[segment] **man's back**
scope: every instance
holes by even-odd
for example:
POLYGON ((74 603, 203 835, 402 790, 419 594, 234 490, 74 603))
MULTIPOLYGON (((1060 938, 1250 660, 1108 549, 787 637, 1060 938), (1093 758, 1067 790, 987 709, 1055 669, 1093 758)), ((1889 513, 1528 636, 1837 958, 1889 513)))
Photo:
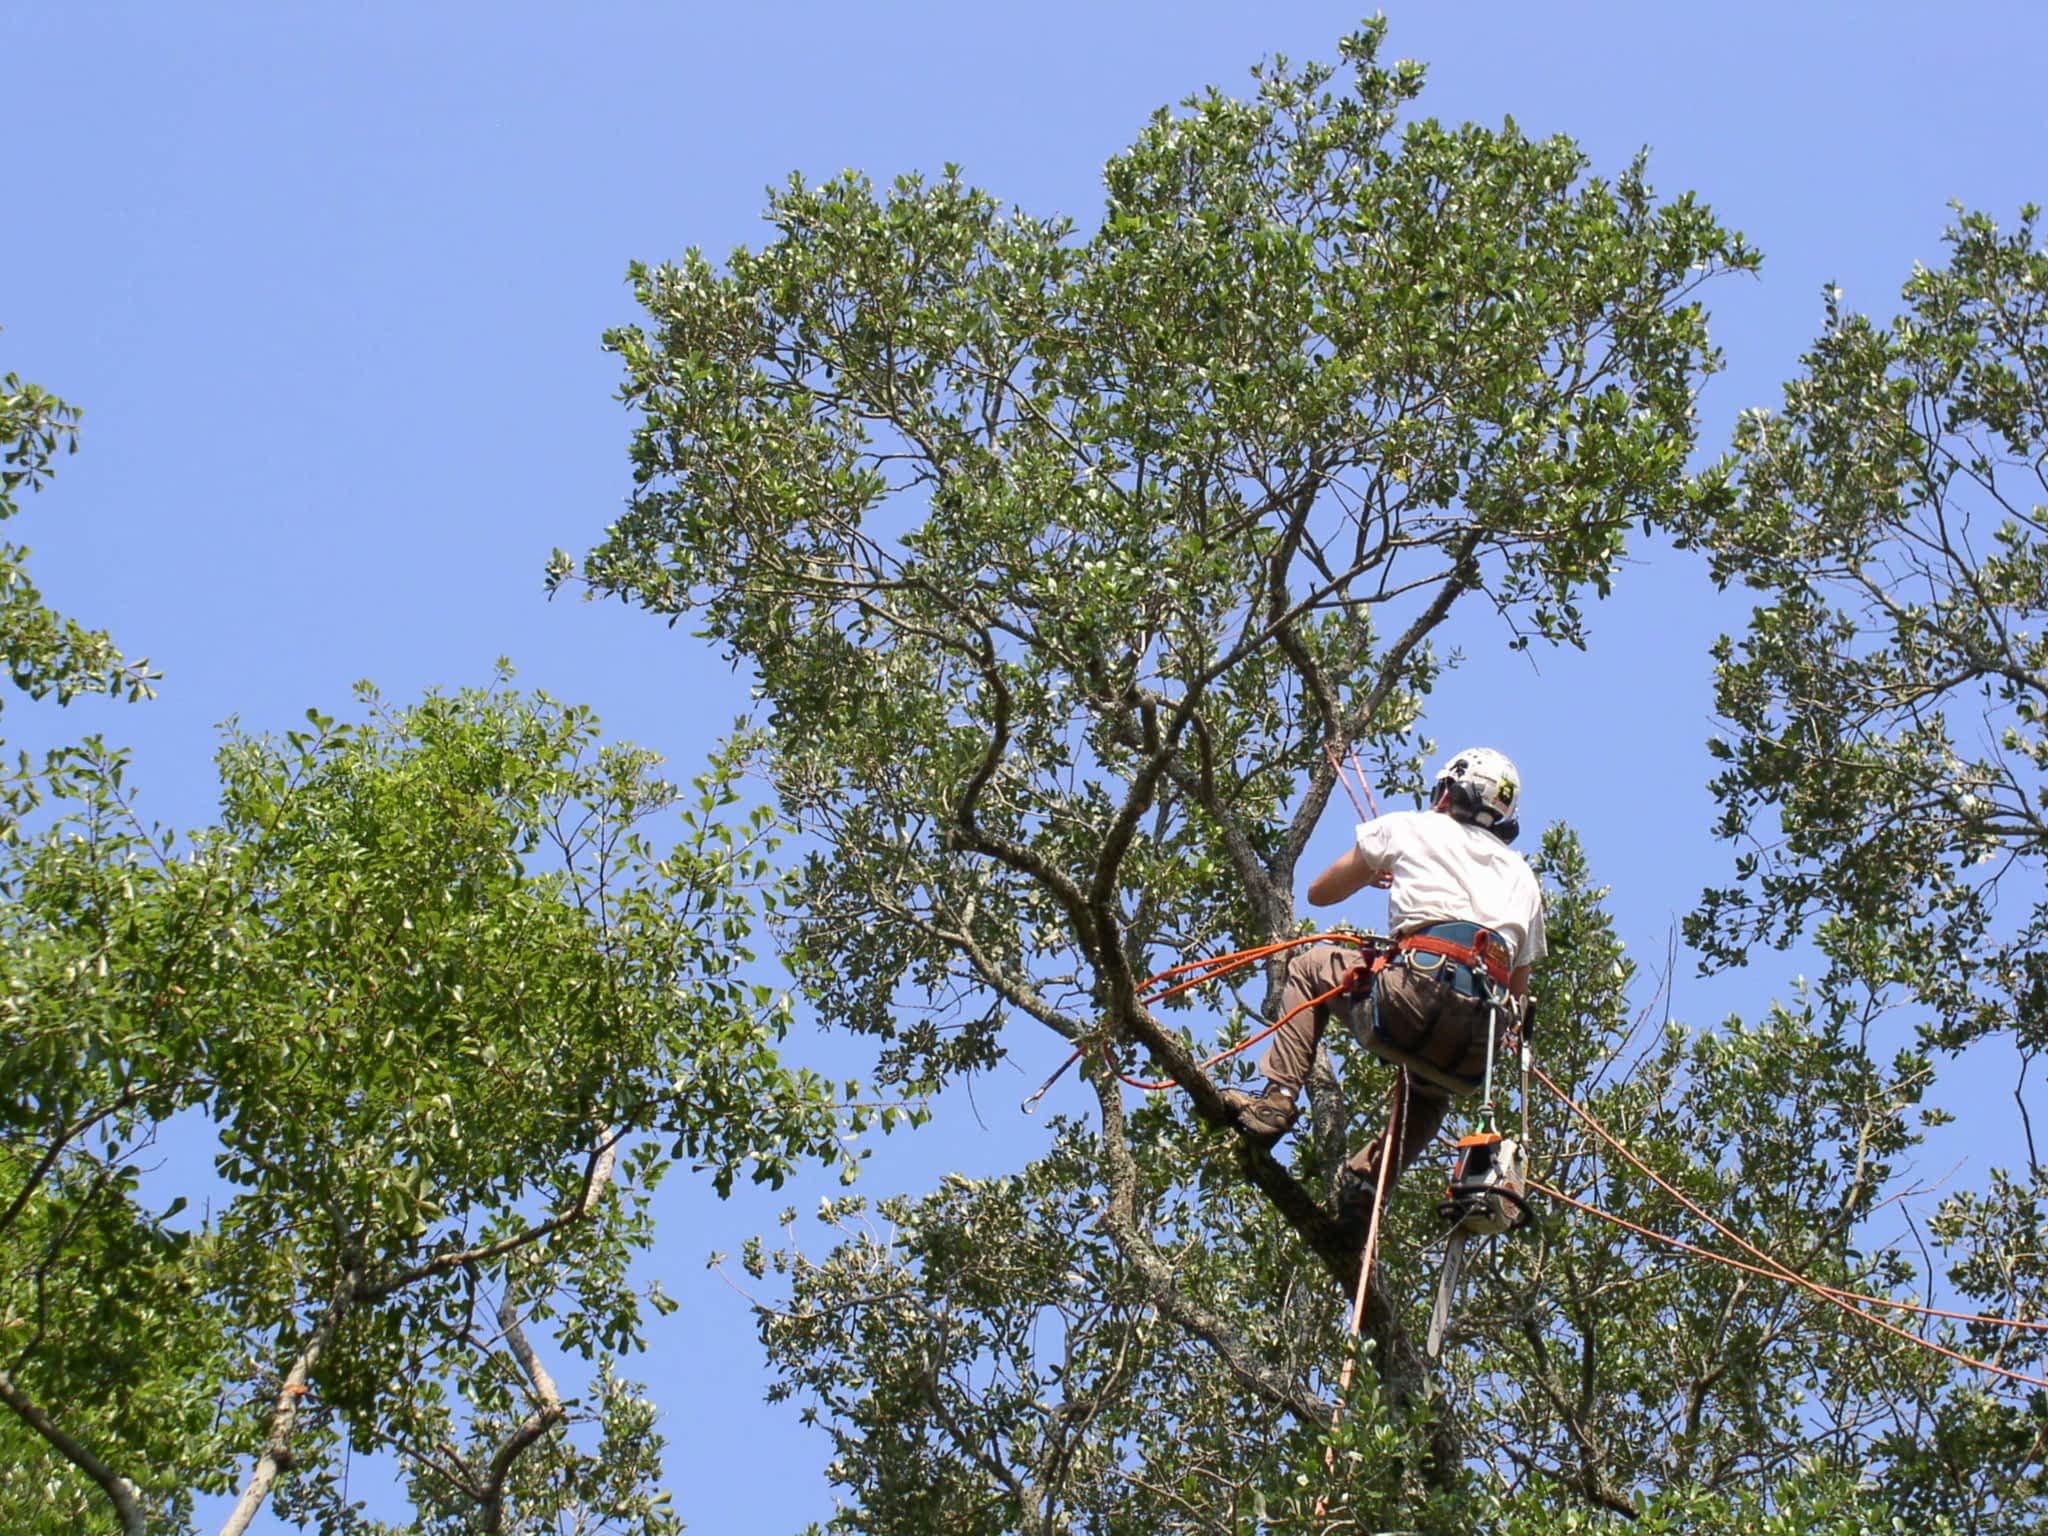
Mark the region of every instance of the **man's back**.
POLYGON ((1437 812, 1393 812, 1357 826, 1356 845, 1363 860, 1375 869, 1390 871, 1389 921, 1392 932, 1405 933, 1422 924, 1442 921, 1475 923, 1498 934, 1510 951, 1515 968, 1532 964, 1546 952, 1540 887, 1524 859, 1488 830, 1437 812))

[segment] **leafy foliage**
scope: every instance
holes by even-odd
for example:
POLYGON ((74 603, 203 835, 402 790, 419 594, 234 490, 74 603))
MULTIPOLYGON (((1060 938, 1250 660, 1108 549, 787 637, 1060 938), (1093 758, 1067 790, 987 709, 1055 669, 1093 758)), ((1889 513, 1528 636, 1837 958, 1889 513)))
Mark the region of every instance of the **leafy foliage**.
MULTIPOLYGON (((51 610, 27 575, 28 547, 0 541, 0 654, 16 687, 34 697, 54 696, 63 703, 83 692, 102 692, 137 699, 149 696, 154 675, 144 663, 125 662, 105 632, 89 630, 51 610)), ((21 510, 20 495, 45 488, 58 454, 76 452, 79 412, 49 392, 11 372, 0 378, 0 522, 14 518, 21 510)))
MULTIPOLYGON (((1569 834, 1545 840, 1554 952, 1544 980, 1543 1061, 1592 1118, 1541 1111, 1551 1219, 1497 1254, 1436 1368, 1414 1346, 1438 1225, 1425 1195, 1398 1197, 1365 1315, 1367 1374, 1330 1428, 1358 1259, 1318 1199, 1360 1124, 1329 1072, 1312 1084, 1313 1127, 1281 1162, 1234 1137, 1197 1043, 1212 1021, 1139 1004, 1143 976, 1164 964, 1293 932, 1296 868, 1354 745, 1391 788, 1417 786, 1420 715, 1457 638, 1582 643, 1585 600, 1608 590, 1632 524, 1664 525, 1741 563, 1760 538, 1788 574, 1759 633, 1846 641, 1846 628, 1800 628, 1825 563, 1852 549, 1856 432, 1811 445, 1813 485, 1843 496, 1829 525, 1769 544, 1766 446, 1841 425, 1829 395, 1786 437, 1752 420, 1739 499, 1726 465, 1688 474, 1694 391, 1715 365, 1697 285, 1755 257, 1689 197, 1659 202, 1640 163, 1601 181, 1570 142, 1412 119, 1421 69, 1380 63, 1377 23, 1342 44, 1347 70, 1269 65, 1248 102, 1209 92, 1157 117, 1105 173, 1107 204, 1092 233, 1011 211, 958 177, 792 182, 771 197, 766 247, 632 271, 646 321, 612 335, 636 412, 634 504, 580 564, 557 552, 550 575, 691 623, 754 671, 765 720, 759 764, 812 840, 786 920, 796 974, 833 978, 825 1016, 877 1039, 885 1075, 924 1087, 987 1067, 1026 1021, 1079 1048, 1096 1106, 1019 1174, 887 1201, 829 1203, 830 1251, 752 1249, 762 1336, 779 1384, 833 1435, 842 1531, 1868 1530, 1909 1514, 1921 1530, 2018 1531, 2038 1522, 2039 1405, 1875 1320, 1920 1274, 1885 1227, 1903 1186, 1931 1060, 1880 1048, 1906 964, 1856 965, 1853 922, 1830 923, 1843 964, 1760 1020, 1700 1032, 1630 1014, 1628 964, 1569 834), (1148 1057, 1186 1094, 1131 1105, 1107 1067, 1148 1057)), ((1966 336, 1945 354, 1991 425, 2018 432, 2025 394, 1966 336)), ((1747 740, 1764 744, 1791 643, 1729 679, 1723 707, 1765 698, 1747 740)), ((2012 1274, 1999 1211, 1956 1206, 1952 1231, 2001 1245, 1967 1287, 2012 1274)), ((1792 693, 1842 736, 1845 695, 1792 693)), ((1859 913, 1900 882, 1873 863, 1859 913)), ((1795 802, 1816 825, 1837 803, 1825 792, 1795 802)))
POLYGON ((283 1509, 325 1531, 357 1526, 344 1475, 349 1452, 394 1451, 410 1475, 424 1529, 669 1531, 649 1406, 612 1363, 639 1345, 644 1304, 626 1270, 651 1237, 647 1198, 675 1156, 687 1156, 723 1190, 741 1173, 777 1184, 799 1160, 840 1158, 865 1112, 843 1112, 830 1084, 778 1064, 787 1003, 744 976, 754 892, 773 900, 766 815, 735 822, 728 768, 719 767, 684 801, 645 752, 599 745, 589 712, 499 687, 391 710, 372 694, 365 724, 319 717, 281 739, 232 733, 221 753, 222 817, 183 846, 131 815, 120 755, 91 742, 54 759, 46 819, 0 848, 4 1139, 0 1146, 0 1318, 5 1318, 9 1457, 0 1492, 8 1529, 33 1529, 44 1506, 78 1510, 119 1483, 158 1525, 180 1528, 190 1492, 226 1490, 236 1462, 254 1461, 229 1530, 239 1529, 277 1480, 283 1509), (211 1127, 216 1191, 196 1224, 139 1172, 152 1145, 191 1147, 211 1127), (642 830, 649 816, 681 811, 683 840, 661 849, 642 830), (595 1378, 590 1393, 555 1386, 544 1349, 595 1378), (34 1434, 38 1410, 84 1452, 34 1434))
MULTIPOLYGON (((1694 287, 1753 256, 1689 198, 1658 204, 1639 165, 1599 181, 1571 142, 1420 121, 1395 129, 1422 82, 1416 65, 1381 66, 1377 24, 1346 41, 1348 90, 1328 66, 1271 66, 1250 103, 1210 93, 1157 118, 1105 171, 1109 202, 1095 234, 1012 212, 958 179, 791 183, 771 200, 772 245, 633 272, 649 324, 613 334, 640 428, 634 505, 581 567, 592 587, 700 626, 756 669, 767 713, 766 765, 784 805, 816 839, 791 916, 795 973, 831 977, 830 1016, 883 1041, 883 1074, 928 1086, 993 1061, 1006 1018, 1031 1019, 1061 1038, 1149 1051, 1214 1119, 1222 1103, 1182 1039, 1135 1002, 1150 961, 1261 940, 1291 928, 1293 871, 1334 783, 1326 752, 1364 744, 1392 780, 1414 782, 1412 724, 1439 667, 1430 637, 1462 598, 1501 613, 1510 639, 1579 640, 1582 593, 1605 591, 1631 523, 1716 494, 1717 478, 1686 475, 1693 388, 1714 363, 1694 287)), ((1160 1305, 1268 1400, 1315 1412, 1314 1394, 1263 1367, 1219 1317, 1181 1307, 1170 1267, 1136 1221, 1138 1174, 1113 1086, 1098 1075, 1106 1226, 1160 1305)), ((1341 1278, 1356 1267, 1315 1200, 1269 1157, 1249 1166, 1341 1278)), ((1341 1105, 1320 1117, 1341 1141, 1341 1105)))
POLYGON ((1740 500, 1689 527, 1723 582, 1740 582, 1762 595, 1747 636, 1719 648, 1718 699, 1732 738, 1721 745, 1722 834, 1743 844, 1739 884, 1713 893, 1690 935, 1718 960, 1737 960, 1756 940, 1786 941, 1812 921, 1820 947, 1847 973, 1897 979, 1933 1008, 1933 1037, 1947 1047, 2010 1030, 2030 1055, 2048 1039, 2039 873, 2048 842, 2042 817, 2048 649, 2048 511, 2041 505, 2048 440, 2048 261, 2031 207, 2009 233, 1979 213, 1958 220, 1945 267, 1918 270, 1902 290, 1903 311, 1886 324, 1844 311, 1831 291, 1828 323, 1778 413, 1751 412, 1742 421, 1740 500))
MULTIPOLYGON (((2048 906, 2042 895, 2048 737, 2042 735, 2048 556, 2048 263, 2033 207, 2007 232, 1982 213, 1959 214, 1942 267, 1915 269, 1889 322, 1846 312, 1831 291, 1828 322, 1778 411, 1743 418, 1741 496, 1686 527, 1725 583, 1739 581, 1760 595, 1746 636, 1720 642, 1716 691, 1731 737, 1719 745, 1723 834, 1740 844, 1736 884, 1710 893, 1688 932, 1714 962, 1736 963, 1759 945, 1810 936, 1826 959, 1823 994, 1865 988, 1909 1007, 1927 1045, 1952 1051, 2001 1035, 2018 1047, 2023 1115, 2026 1073, 2048 1039, 2042 946, 2048 906)), ((1983 1392, 1932 1402, 1884 1450, 1903 1510, 1942 1510, 1962 1529, 2022 1529, 2040 1497, 2043 1400, 1983 1392)), ((1986 1188, 1949 1195, 1931 1224, 1957 1293, 1996 1316, 2041 1317, 2040 1170, 2028 1136, 2025 1173, 1993 1168, 1986 1188)), ((2039 1372, 2039 1335, 1968 1325, 1970 1346, 2010 1369, 2039 1372)))
MULTIPOLYGON (((1600 182, 1570 143, 1400 118, 1420 87, 1419 69, 1379 64, 1377 26, 1344 44, 1351 74, 1274 64, 1247 103, 1209 93, 1158 117, 1107 171, 1103 223, 1089 235, 1001 208, 957 178, 791 183, 771 199, 768 247, 634 272, 648 323, 613 335, 638 412, 635 503, 579 569, 592 588, 693 623, 755 669, 769 732, 760 762, 819 850, 804 865, 788 933, 798 972, 835 978, 829 1017, 879 1038, 885 1072, 924 1085, 988 1065, 1024 1019, 1081 1048, 1098 1112, 1015 1177, 829 1210, 836 1246, 750 1254, 790 1288, 759 1313, 770 1361, 834 1436, 843 1530, 1596 1529, 1864 1529, 1908 1510, 1924 1529, 2021 1530, 2037 1519, 2037 1406, 1872 1317, 1922 1276, 1887 1235, 1931 1062, 1879 1049, 1904 969, 1849 963, 1757 1022, 1642 1032, 1628 1017, 1626 964, 1569 837, 1547 842, 1556 952, 1545 980, 1545 1061, 1594 1118, 1547 1123, 1543 1178, 1629 1226, 1561 1215, 1501 1254, 1437 1369, 1413 1345, 1434 1217, 1403 1195, 1364 1320, 1374 1374, 1328 1430, 1355 1256, 1317 1198, 1359 1129, 1328 1074, 1291 1164, 1200 1129, 1226 1120, 1189 1016, 1140 1006, 1138 978, 1166 962, 1292 932, 1295 867, 1334 787, 1331 756, 1362 746, 1383 783, 1415 785, 1417 723, 1454 616, 1496 615, 1511 643, 1582 640, 1583 598, 1607 589, 1631 522, 1664 523, 1703 543, 1762 517, 1772 436, 1754 421, 1741 500, 1721 467, 1688 476, 1692 393, 1714 362, 1695 285, 1754 258, 1689 198, 1659 204, 1638 166, 1600 182), (1156 1061, 1187 1096, 1131 1107, 1097 1054, 1156 1061), (1997 1448, 1995 1475, 1942 1478, 1959 1450, 1997 1448)), ((1950 368, 2014 432, 2017 368, 1975 376, 1971 341, 1955 343, 1950 368)), ((1813 573, 1802 566, 1759 625, 1798 627, 1813 573)), ((1859 473, 1833 438, 1811 449, 1815 486, 1859 473)), ((1839 519, 1812 534, 1815 562, 1859 547, 1839 519)))
MULTIPOLYGON (((802 1400, 834 1436, 832 1476, 848 1493, 834 1532, 1380 1530, 1861 1530, 1911 1506, 1937 1531, 1971 1498, 1915 1498, 1892 1455, 1919 1442, 1909 1402, 1938 1399, 1953 1383, 1951 1366, 1798 1290, 1703 1261, 1548 1200, 1540 1230, 1507 1241, 1477 1270, 1427 1413, 1455 1414, 1466 1427, 1467 1475, 1449 1490, 1429 1486, 1416 1459, 1418 1429, 1370 1389, 1356 1392, 1336 1429, 1290 1415, 1211 1363, 1148 1298, 1142 1275, 1102 1230, 1101 1152, 1092 1133, 1070 1121, 1019 1175, 980 1182, 952 1176, 925 1198, 827 1204, 839 1241, 818 1258, 792 1244, 747 1254, 749 1273, 783 1275, 788 1294, 756 1310, 780 1395, 802 1400)), ((1709 1221, 1761 1235, 1818 1282, 1887 1293, 1912 1277, 1896 1252, 1860 1252, 1857 1235, 1892 1183, 1924 1074, 1913 1057, 1886 1066, 1810 1012, 1781 1012, 1760 1029, 1650 1031, 1626 1010, 1632 973, 1574 842, 1560 833, 1545 844, 1558 950, 1546 999, 1545 1066, 1573 1082, 1596 1117, 1705 1214, 1697 1216, 1548 1101, 1538 1111, 1539 1179, 1657 1233, 1742 1258, 1709 1221)), ((1133 1117, 1142 1219, 1200 1304, 1237 1322, 1260 1358, 1335 1391, 1346 1314, 1274 1213, 1167 1101, 1133 1117)), ((1378 1275, 1408 1327, 1426 1311, 1436 1250, 1433 1193, 1412 1183, 1395 1200, 1378 1275)), ((1978 1474, 1979 1498, 2011 1496, 2013 1483, 1978 1474)), ((2005 1530, 2039 1517, 2023 1500, 2005 1530)))

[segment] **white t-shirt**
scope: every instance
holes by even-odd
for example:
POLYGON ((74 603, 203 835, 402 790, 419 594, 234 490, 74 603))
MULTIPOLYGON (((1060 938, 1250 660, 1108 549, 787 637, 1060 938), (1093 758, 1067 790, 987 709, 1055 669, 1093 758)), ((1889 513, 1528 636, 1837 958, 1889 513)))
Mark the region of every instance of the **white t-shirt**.
POLYGON ((1540 886, 1526 861, 1491 832, 1442 812, 1391 812, 1356 827, 1356 845, 1367 864, 1377 870, 1392 870, 1393 882, 1388 892, 1390 925, 1397 934, 1423 923, 1442 921, 1471 922, 1497 933, 1512 952, 1514 968, 1533 964, 1547 953, 1540 886))

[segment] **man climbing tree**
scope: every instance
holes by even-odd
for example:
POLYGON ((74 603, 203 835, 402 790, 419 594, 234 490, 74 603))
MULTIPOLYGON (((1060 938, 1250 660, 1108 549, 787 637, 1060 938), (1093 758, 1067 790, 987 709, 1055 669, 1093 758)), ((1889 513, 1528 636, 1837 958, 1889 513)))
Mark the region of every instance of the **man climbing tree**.
MULTIPOLYGON (((1602 180, 1571 141, 1414 118, 1421 67, 1380 61, 1377 22, 1342 43, 1343 67, 1267 65, 1248 102, 1210 92, 1155 117, 1105 169, 1106 205, 1093 232, 1010 210, 959 176, 793 180, 771 198, 765 247, 633 269, 644 321, 611 334, 637 426, 632 502, 582 563, 558 554, 551 574, 695 626, 751 669, 764 717, 756 764, 812 848, 784 914, 785 957, 833 1026, 873 1037, 882 1081, 932 1093, 1037 1043, 1083 1051, 1092 1130, 1069 1154, 1085 1167, 1087 1221, 1113 1251, 1119 1295, 1260 1414, 1322 1431, 1329 1418, 1328 1351, 1290 1345, 1285 1322, 1205 1284, 1162 1207, 1162 1183, 1214 1176, 1245 1195, 1244 1220, 1282 1226, 1319 1306, 1352 1294, 1361 1260, 1311 1187, 1343 1161, 1350 1115, 1317 1099, 1315 1166, 1284 1166, 1261 1147, 1192 1133, 1234 1118, 1181 1014, 1144 1002, 1146 977, 1170 964, 1295 933, 1296 870, 1336 784, 1327 754, 1356 748, 1382 785, 1424 791, 1416 724, 1444 663, 1436 648, 1453 613, 1482 615, 1460 643, 1579 641, 1585 603, 1621 569, 1629 532, 1719 490, 1717 474, 1689 475, 1696 389, 1717 364, 1696 289, 1756 258, 1695 199, 1660 200, 1638 163, 1602 180), (1183 1092, 1132 1107, 1119 1080, 1149 1058, 1183 1092)), ((1466 1476, 1457 1407, 1429 1407, 1428 1367, 1399 1312, 1376 1289, 1363 1322, 1388 1399, 1423 1444, 1402 1463, 1447 1489, 1466 1476)))
MULTIPOLYGON (((787 907, 786 954, 828 1023, 873 1037, 885 1075, 928 1090, 1076 1046, 1087 1082, 1010 1176, 930 1175, 924 1195, 828 1203, 829 1252, 803 1231, 745 1254, 775 1382, 831 1435, 841 1536, 1294 1531, 1723 1533, 2036 1530, 2042 1518, 2038 1411, 2013 1380, 1986 1391, 1964 1364, 1843 1314, 1846 1292, 1903 1297, 1928 1279, 1896 1222, 1928 1061, 1872 1045, 1888 997, 1844 982, 1746 1022, 1694 1032, 1643 1001, 1586 859, 1563 828, 1545 837, 1545 1069, 1612 1137, 1552 1106, 1535 1178, 1624 1227, 1576 1211, 1503 1248, 1433 1367, 1416 1347, 1431 1214, 1399 1201, 1363 1322, 1367 1385, 1329 1428, 1360 1254, 1317 1197, 1355 1144, 1356 1118, 1323 1072, 1307 1083, 1314 1118, 1284 1164, 1245 1136, 1198 1134, 1236 1119, 1192 1029, 1215 1016, 1148 991, 1151 973, 1297 933, 1296 872, 1353 742, 1381 784, 1427 801, 1416 728, 1449 646, 1583 639, 1580 603, 1620 572, 1629 534, 1728 506, 1723 473, 1687 474, 1699 384, 1715 365, 1696 288, 1755 257, 1692 198, 1657 199, 1638 164, 1600 181, 1570 141, 1415 118, 1420 66, 1380 63, 1378 24, 1342 45, 1348 71, 1269 64, 1246 102, 1209 92, 1154 118, 1108 167, 1097 229, 1012 212, 959 177, 793 181, 771 199, 765 247, 635 270, 644 321, 612 335, 637 430, 632 503, 580 568, 592 588, 701 629, 752 671, 766 727, 755 762, 812 847, 787 907), (1711 1264, 1725 1231, 1751 1234, 1836 1292, 1800 1290, 1760 1259, 1711 1264), (1177 1091, 1133 1099, 1121 1081, 1149 1055, 1177 1091)), ((2013 1243, 2037 1249, 2032 1205, 2011 1211, 2013 1243)))
MULTIPOLYGON (((1397 1156, 1388 1177, 1391 1184, 1433 1139, 1447 1114, 1450 1098, 1478 1091, 1494 1047, 1527 994, 1531 966, 1546 953, 1540 885, 1524 860, 1509 847, 1519 830, 1519 774, 1511 760, 1491 748, 1472 748, 1452 756, 1434 780, 1429 812, 1393 812, 1357 826, 1354 846, 1309 883, 1309 903, 1329 907, 1372 885, 1387 887, 1393 948, 1372 975, 1370 994, 1355 993, 1348 984, 1362 957, 1357 945, 1334 940, 1292 952, 1280 994, 1282 1022, 1259 1066, 1268 1083, 1262 1095, 1227 1089, 1223 1096, 1244 1132, 1271 1143, 1291 1128, 1329 1017, 1338 1013, 1366 1047, 1402 1070, 1397 1156)), ((1338 1181, 1338 1216, 1348 1235, 1362 1232, 1378 1185, 1382 1143, 1377 1137, 1345 1164, 1338 1181)))

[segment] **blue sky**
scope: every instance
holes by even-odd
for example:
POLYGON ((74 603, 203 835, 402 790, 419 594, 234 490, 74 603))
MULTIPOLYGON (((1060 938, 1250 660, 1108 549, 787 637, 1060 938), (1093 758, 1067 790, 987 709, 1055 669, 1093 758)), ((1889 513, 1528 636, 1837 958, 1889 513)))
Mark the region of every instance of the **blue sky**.
MULTIPOLYGON (((685 776, 744 702, 744 682, 688 636, 616 607, 543 600, 546 553, 593 543, 626 494, 628 420, 599 333, 633 316, 624 265, 759 241, 763 188, 797 169, 813 180, 851 166, 880 179, 953 161, 1004 201, 1093 223, 1101 166, 1152 110, 1210 82, 1237 89, 1261 54, 1326 55, 1359 13, 1341 4, 1063 4, 943 5, 14 5, 0 12, 0 92, 11 163, 0 255, 0 363, 85 408, 83 450, 17 525, 47 595, 165 672, 161 698, 144 708, 7 709, 9 739, 26 746, 99 730, 135 745, 145 808, 171 823, 207 819, 216 722, 286 728, 310 705, 339 712, 361 676, 396 698, 487 679, 494 657, 511 656, 524 682, 597 707, 611 733, 660 749, 685 776)), ((1695 191, 1765 252, 1763 273, 1707 292, 1729 366, 1702 401, 1706 443, 1720 443, 1737 408, 1771 403, 1820 321, 1820 285, 1838 282, 1852 307, 1884 312, 1915 261, 1936 262, 1951 199, 2004 218, 2048 191, 2048 12, 2030 4, 1498 4, 1394 5, 1388 51, 1430 63, 1425 112, 1574 135, 1605 173, 1646 144, 1660 192, 1695 191)), ((1525 660, 1484 652, 1446 688, 1430 725, 1445 745, 1496 739, 1522 762, 1533 818, 1578 825, 1635 950, 1659 957, 1674 921, 1726 861, 1707 836, 1708 639, 1741 619, 1683 559, 1648 552, 1596 621, 1592 653, 1525 660)), ((788 1201, 676 1194, 660 1257, 666 1287, 686 1302, 640 1367, 668 1406, 676 1505, 695 1529, 791 1530, 830 1513, 824 1437, 755 1402, 758 1366, 745 1307, 701 1267, 788 1201)), ((933 1133, 881 1149, 872 1189, 928 1188, 945 1169, 1012 1167, 1037 1134, 1011 1107, 1056 1059, 1032 1041, 970 1113, 953 1106, 933 1133)), ((1718 992, 1681 978, 1676 1008, 1694 1020, 1785 983, 1767 975, 1718 992)))

